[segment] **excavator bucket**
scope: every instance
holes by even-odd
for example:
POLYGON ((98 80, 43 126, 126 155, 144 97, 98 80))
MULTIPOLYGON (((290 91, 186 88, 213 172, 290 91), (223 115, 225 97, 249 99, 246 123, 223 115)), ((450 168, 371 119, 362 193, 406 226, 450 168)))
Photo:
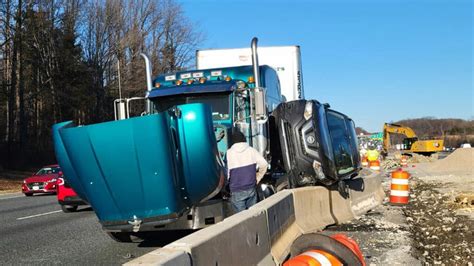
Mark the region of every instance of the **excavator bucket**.
POLYGON ((90 203, 105 229, 126 231, 138 230, 140 226, 155 226, 171 222, 177 219, 190 207, 217 194, 224 184, 224 166, 218 154, 216 141, 213 130, 211 111, 208 105, 200 104, 188 104, 175 107, 161 113, 123 120, 76 127, 70 122, 56 124, 53 128, 53 132, 56 156, 65 176, 75 190, 90 203))

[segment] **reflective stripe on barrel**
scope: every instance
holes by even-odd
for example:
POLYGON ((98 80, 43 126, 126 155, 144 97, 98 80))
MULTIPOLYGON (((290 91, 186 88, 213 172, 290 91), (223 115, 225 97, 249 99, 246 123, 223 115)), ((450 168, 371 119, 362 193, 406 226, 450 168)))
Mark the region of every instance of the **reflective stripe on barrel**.
POLYGON ((325 266, 344 265, 336 257, 329 253, 322 250, 311 250, 303 253, 299 255, 284 263, 284 266, 325 266))
POLYGON ((370 161, 369 163, 370 169, 377 171, 381 170, 380 169, 380 161, 376 160, 374 161, 370 161))

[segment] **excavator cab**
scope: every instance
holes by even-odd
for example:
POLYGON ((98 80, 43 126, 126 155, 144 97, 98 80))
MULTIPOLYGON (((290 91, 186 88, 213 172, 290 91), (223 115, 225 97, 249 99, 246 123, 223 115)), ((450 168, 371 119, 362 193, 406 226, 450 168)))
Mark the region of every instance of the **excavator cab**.
POLYGON ((406 150, 411 150, 412 144, 419 140, 417 139, 419 138, 414 137, 416 138, 404 138, 403 141, 403 149, 406 150))

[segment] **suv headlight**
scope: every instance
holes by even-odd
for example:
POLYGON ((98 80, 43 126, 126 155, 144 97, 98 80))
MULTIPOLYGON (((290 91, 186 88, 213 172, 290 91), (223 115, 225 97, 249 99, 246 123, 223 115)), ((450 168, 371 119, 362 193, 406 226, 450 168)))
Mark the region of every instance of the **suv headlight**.
POLYGON ((313 110, 313 102, 311 101, 307 101, 305 107, 304 116, 305 120, 309 120, 312 116, 313 110))

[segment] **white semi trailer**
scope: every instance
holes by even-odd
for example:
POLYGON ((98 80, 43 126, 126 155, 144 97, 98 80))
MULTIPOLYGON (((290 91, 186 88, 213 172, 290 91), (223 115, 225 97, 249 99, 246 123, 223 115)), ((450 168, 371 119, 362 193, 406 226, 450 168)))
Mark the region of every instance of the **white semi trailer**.
MULTIPOLYGON (((277 46, 273 47, 258 47, 258 59, 260 65, 267 65, 276 70, 280 81, 281 93, 284 97, 284 101, 288 101, 304 99, 304 94, 300 46, 277 46)), ((197 69, 204 69, 252 65, 252 53, 250 48, 238 48, 234 49, 216 49, 198 50, 196 53, 196 63, 197 69)))

